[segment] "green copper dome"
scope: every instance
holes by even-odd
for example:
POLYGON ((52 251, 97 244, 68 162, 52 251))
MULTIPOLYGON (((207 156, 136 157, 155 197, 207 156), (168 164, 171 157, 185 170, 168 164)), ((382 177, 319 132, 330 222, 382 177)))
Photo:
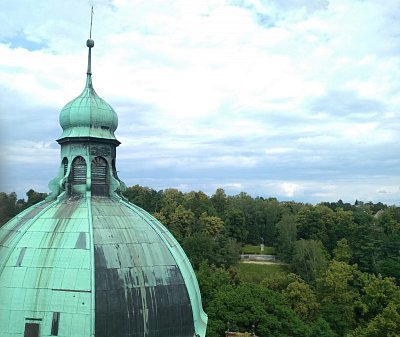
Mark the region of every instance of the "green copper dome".
POLYGON ((60 121, 64 132, 58 142, 61 146, 61 159, 57 175, 49 184, 52 193, 46 200, 23 211, 0 228, 0 337, 40 337, 49 336, 72 337, 205 337, 208 316, 203 312, 200 292, 195 273, 185 253, 173 236, 158 220, 142 209, 130 203, 123 197, 124 183, 119 179, 116 168, 116 148, 120 143, 115 139, 114 132, 117 127, 117 116, 113 109, 94 92, 92 85, 90 67, 92 40, 88 40, 89 56, 86 88, 80 96, 66 105, 61 112, 60 121))
POLYGON ((78 97, 66 104, 61 111, 59 119, 63 132, 59 139, 74 137, 89 137, 116 140, 114 133, 118 125, 118 117, 115 111, 110 105, 97 95, 92 85, 91 60, 91 49, 94 45, 94 41, 89 39, 87 43, 89 50, 87 78, 85 87, 83 91, 78 97))
POLYGON ((60 139, 68 137, 91 137, 109 139, 116 139, 114 133, 118 125, 118 118, 116 113, 110 105, 97 95, 93 87, 90 74, 88 76, 86 86, 82 93, 76 98, 64 106, 59 117, 61 127, 64 129, 60 139))
POLYGON ((179 244, 164 226, 144 210, 121 199, 88 196, 79 198, 60 198, 56 200, 37 204, 19 214, 0 229, 0 337, 28 336, 93 337, 184 337, 205 336, 207 317, 202 310, 200 294, 196 278, 189 261, 179 244))

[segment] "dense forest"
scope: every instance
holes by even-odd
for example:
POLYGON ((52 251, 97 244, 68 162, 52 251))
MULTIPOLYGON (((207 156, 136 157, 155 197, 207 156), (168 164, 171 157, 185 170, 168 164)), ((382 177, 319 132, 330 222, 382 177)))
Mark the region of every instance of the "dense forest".
MULTIPOLYGON (((223 189, 218 189, 211 197, 200 191, 184 193, 176 189, 155 190, 137 185, 127 189, 124 194, 128 200, 150 212, 170 230, 181 244, 192 263, 198 277, 203 299, 203 306, 209 317, 207 337, 222 337, 226 329, 243 332, 254 330, 259 337, 276 336, 300 336, 321 337, 346 336, 350 337, 377 336, 400 336, 400 207, 356 201, 354 204, 339 202, 314 205, 295 202, 280 202, 274 198, 253 197, 243 192, 233 196, 226 195, 223 189), (271 265, 253 266, 240 263, 240 253, 246 245, 260 245, 261 241, 277 255, 278 262, 271 265)), ((45 198, 46 194, 30 190, 27 194, 27 200, 18 200, 15 194, 0 193, 0 225, 22 210, 45 198)))

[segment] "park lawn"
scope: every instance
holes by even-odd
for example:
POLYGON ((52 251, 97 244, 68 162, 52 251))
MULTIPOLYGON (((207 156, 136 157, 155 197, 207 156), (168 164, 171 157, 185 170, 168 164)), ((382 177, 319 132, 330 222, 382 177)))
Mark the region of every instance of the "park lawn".
POLYGON ((263 252, 260 251, 260 246, 258 245, 244 245, 241 250, 241 254, 260 254, 269 255, 274 254, 274 247, 269 247, 265 246, 263 252))
POLYGON ((241 262, 236 266, 238 273, 239 280, 243 282, 255 283, 259 283, 265 279, 268 275, 279 273, 288 273, 289 271, 287 265, 279 263, 270 263, 266 264, 262 263, 245 263, 241 262))

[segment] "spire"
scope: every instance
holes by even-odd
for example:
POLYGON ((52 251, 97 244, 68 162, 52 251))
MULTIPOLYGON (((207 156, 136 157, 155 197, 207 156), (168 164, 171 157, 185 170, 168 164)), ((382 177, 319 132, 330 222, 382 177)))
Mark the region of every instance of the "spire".
POLYGON ((89 48, 88 55, 87 77, 86 87, 92 87, 91 74, 92 76, 91 67, 91 50, 94 46, 94 42, 91 38, 92 31, 93 13, 94 15, 93 9, 93 5, 91 8, 91 12, 90 31, 89 38, 86 43, 87 47, 89 48))
POLYGON ((117 128, 118 124, 118 118, 116 113, 110 105, 97 95, 92 84, 91 56, 91 51, 94 46, 94 42, 92 39, 93 7, 92 6, 90 25, 89 38, 86 43, 88 49, 88 57, 86 83, 84 88, 81 94, 73 100, 66 104, 60 113, 60 124, 63 130, 61 137, 58 140, 60 144, 68 143, 72 140, 94 138, 104 141, 107 143, 112 143, 117 147, 120 143, 115 137, 114 132, 117 128))

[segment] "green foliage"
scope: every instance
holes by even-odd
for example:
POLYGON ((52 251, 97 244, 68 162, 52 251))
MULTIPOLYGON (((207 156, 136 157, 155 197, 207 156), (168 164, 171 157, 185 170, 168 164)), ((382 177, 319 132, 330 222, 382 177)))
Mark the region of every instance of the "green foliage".
POLYGON ((215 193, 211 196, 210 200, 214 208, 219 216, 222 217, 226 211, 228 202, 227 197, 224 190, 222 188, 218 188, 215 193))
POLYGON ((256 334, 263 337, 274 336, 307 336, 308 332, 308 328, 294 312, 289 307, 285 305, 283 297, 281 295, 259 285, 253 284, 241 284, 236 287, 226 287, 220 290, 210 304, 208 309, 209 321, 207 336, 212 337, 223 336, 228 321, 232 331, 251 331, 254 323, 256 334))
POLYGON ((333 331, 332 330, 329 324, 326 320, 321 317, 318 317, 315 322, 312 323, 310 332, 309 337, 337 337, 337 334, 333 331))
POLYGON ((307 283, 314 284, 317 278, 325 271, 327 263, 327 255, 321 242, 313 240, 300 240, 295 242, 294 247, 293 257, 290 266, 292 270, 303 278, 307 283))
POLYGON ((201 215, 199 220, 201 231, 202 232, 210 236, 214 236, 220 234, 222 231, 224 227, 224 223, 222 219, 217 216, 210 216, 205 212, 204 211, 201 215))
POLYGON ((283 270, 278 270, 272 273, 270 273, 263 279, 261 283, 263 286, 268 288, 274 291, 282 293, 288 286, 291 283, 297 281, 301 282, 303 281, 304 282, 299 275, 292 273, 288 273, 287 269, 283 270))
POLYGON ((0 226, 7 222, 7 221, 18 213, 17 208, 17 198, 16 193, 13 193, 7 194, 1 191, 0 196, 0 226))
POLYGON ((182 205, 186 208, 191 210, 197 218, 203 213, 211 215, 216 215, 216 212, 209 197, 203 192, 199 191, 200 192, 191 191, 183 195, 182 205))
POLYGON ((196 233, 195 226, 195 217, 194 213, 190 210, 179 204, 174 211, 170 215, 167 221, 168 225, 172 228, 176 228, 179 232, 179 236, 183 238, 191 236, 195 231, 196 233))
POLYGON ((44 200, 48 195, 47 193, 43 193, 37 192, 31 189, 26 193, 26 194, 28 198, 26 203, 25 208, 27 208, 35 204, 44 200))
POLYGON ((348 244, 347 239, 343 238, 344 239, 340 239, 337 243, 337 245, 333 252, 334 258, 336 261, 340 261, 344 262, 349 263, 349 262, 351 258, 351 253, 350 248, 348 244))
POLYGON ((360 290, 362 283, 362 274, 357 270, 356 266, 352 266, 344 262, 332 260, 327 270, 317 282, 317 292, 323 315, 326 321, 329 322, 333 330, 341 336, 356 325, 356 314, 358 311, 361 315, 365 311, 365 307, 360 300, 360 290))
POLYGON ((400 289, 395 283, 395 279, 391 278, 385 278, 380 275, 366 274, 365 277, 365 284, 362 290, 363 295, 361 300, 365 305, 366 309, 366 313, 363 315, 363 319, 367 321, 382 313, 385 308, 391 303, 400 304, 400 289))
POLYGON ((204 260, 200 263, 198 272, 196 273, 198 280, 202 296, 203 304, 206 311, 209 304, 220 290, 222 288, 235 285, 239 281, 236 279, 236 275, 234 271, 229 272, 227 269, 219 268, 214 265, 209 265, 208 261, 204 260))
POLYGON ((239 257, 240 245, 234 240, 220 235, 215 238, 203 233, 197 233, 189 237, 186 237, 183 241, 182 246, 193 266, 197 270, 203 260, 208 260, 208 262, 217 266, 221 266, 228 267, 237 263, 239 257))
POLYGON ((358 327, 353 331, 346 336, 351 337, 398 337, 400 333, 400 304, 390 303, 384 309, 381 313, 374 318, 364 327, 358 327))
POLYGON ((0 227, 13 217, 19 213, 23 210, 39 202, 44 200, 48 194, 44 193, 35 192, 34 190, 30 189, 26 194, 28 198, 27 201, 21 199, 17 200, 17 196, 14 192, 8 194, 0 191, 0 227))
POLYGON ((296 240, 297 236, 297 228, 295 218, 295 216, 291 214, 284 214, 281 220, 277 224, 277 233, 278 233, 276 242, 278 255, 283 261, 290 262, 293 256, 294 244, 296 240))
POLYGON ((144 209, 148 212, 153 213, 158 212, 161 207, 162 192, 160 191, 158 192, 153 189, 147 187, 143 187, 138 185, 136 185, 127 188, 124 192, 124 195, 130 202, 135 204, 144 209))
POLYGON ((237 209, 229 209, 225 214, 224 221, 225 219, 225 229, 226 235, 235 239, 240 242, 244 242, 247 235, 247 231, 245 227, 245 219, 244 214, 241 210, 237 209))
POLYGON ((296 280, 291 282, 282 293, 285 300, 289 307, 306 322, 310 322, 314 320, 317 314, 319 307, 316 296, 310 286, 301 280, 296 280))

